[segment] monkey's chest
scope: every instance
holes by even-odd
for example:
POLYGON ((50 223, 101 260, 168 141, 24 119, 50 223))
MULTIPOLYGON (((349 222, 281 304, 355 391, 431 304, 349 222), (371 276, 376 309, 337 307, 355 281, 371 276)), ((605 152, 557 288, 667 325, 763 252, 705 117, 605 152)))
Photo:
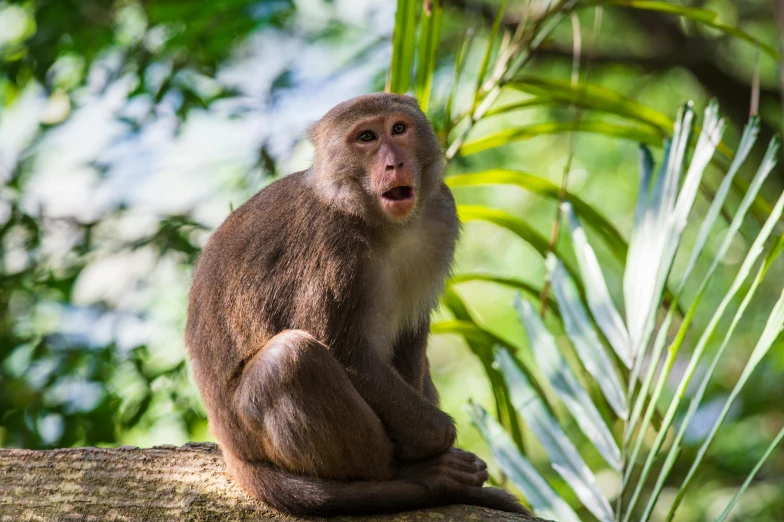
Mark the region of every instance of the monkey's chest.
POLYGON ((371 330, 368 338, 372 339, 373 348, 384 360, 391 361, 394 354, 395 343, 404 331, 418 328, 429 316, 436 304, 449 268, 449 261, 442 259, 420 243, 412 242, 414 244, 402 244, 395 250, 390 251, 385 260, 374 267, 370 281, 373 288, 366 309, 366 324, 371 330))

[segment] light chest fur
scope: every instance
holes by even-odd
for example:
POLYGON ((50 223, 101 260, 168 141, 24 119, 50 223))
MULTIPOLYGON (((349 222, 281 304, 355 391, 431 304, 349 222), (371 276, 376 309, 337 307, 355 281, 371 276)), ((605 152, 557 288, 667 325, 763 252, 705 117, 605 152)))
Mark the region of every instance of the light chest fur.
POLYGON ((372 290, 369 294, 369 301, 364 308, 367 314, 364 321, 372 334, 366 337, 374 342, 372 347, 386 362, 392 360, 395 342, 404 330, 416 328, 427 319, 437 303, 450 269, 456 234, 449 223, 422 219, 404 233, 390 241, 371 263, 369 280, 372 290))

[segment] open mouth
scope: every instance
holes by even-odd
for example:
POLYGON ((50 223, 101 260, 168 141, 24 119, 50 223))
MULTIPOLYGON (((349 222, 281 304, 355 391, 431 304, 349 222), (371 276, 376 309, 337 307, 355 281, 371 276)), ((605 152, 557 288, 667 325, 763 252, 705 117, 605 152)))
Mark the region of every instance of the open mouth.
POLYGON ((397 219, 403 218, 410 214, 414 207, 416 196, 414 187, 409 185, 401 185, 392 188, 382 193, 379 198, 383 210, 390 216, 397 219))
POLYGON ((385 199, 393 201, 406 201, 412 198, 414 193, 413 187, 409 186, 399 186, 391 189, 383 193, 382 195, 385 199))

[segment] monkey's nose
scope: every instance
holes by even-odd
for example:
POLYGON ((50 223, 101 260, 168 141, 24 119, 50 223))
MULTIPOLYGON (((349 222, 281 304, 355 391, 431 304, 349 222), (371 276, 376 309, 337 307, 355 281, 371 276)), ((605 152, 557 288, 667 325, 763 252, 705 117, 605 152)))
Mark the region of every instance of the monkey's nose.
POLYGON ((389 165, 389 163, 386 167, 387 172, 388 171, 402 168, 404 164, 403 161, 396 166, 394 165, 389 165))

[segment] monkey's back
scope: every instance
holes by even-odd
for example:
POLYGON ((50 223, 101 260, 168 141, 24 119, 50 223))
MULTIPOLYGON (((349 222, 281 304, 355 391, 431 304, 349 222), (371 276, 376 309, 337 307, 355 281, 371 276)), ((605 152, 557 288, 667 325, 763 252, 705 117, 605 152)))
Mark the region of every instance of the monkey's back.
POLYGON ((362 221, 330 209, 319 202, 305 180, 306 172, 301 172, 287 176, 263 189, 230 215, 210 238, 197 263, 190 298, 186 331, 186 340, 195 379, 211 416, 225 407, 227 395, 233 393, 244 365, 272 336, 286 329, 304 329, 327 344, 350 338, 359 301, 358 294, 364 284, 364 260, 368 257, 372 232, 362 221))

